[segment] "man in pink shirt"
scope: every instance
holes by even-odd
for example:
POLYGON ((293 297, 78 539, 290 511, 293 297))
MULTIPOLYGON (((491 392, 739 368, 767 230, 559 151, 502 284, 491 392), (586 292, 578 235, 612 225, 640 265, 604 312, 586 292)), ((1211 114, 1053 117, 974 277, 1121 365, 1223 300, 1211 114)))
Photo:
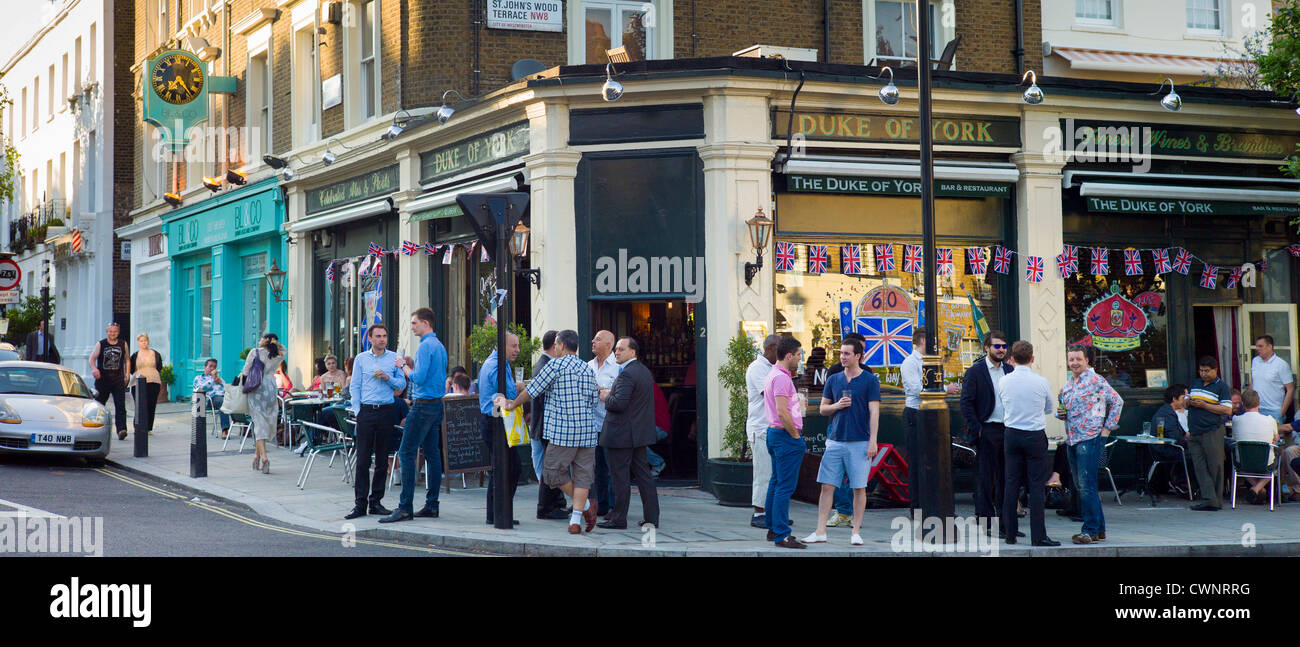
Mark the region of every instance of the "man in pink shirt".
POLYGON ((805 446, 801 436, 803 407, 791 378, 800 361, 800 342, 792 337, 782 337, 777 346, 777 359, 765 383, 764 396, 768 426, 766 444, 772 461, 772 475, 769 483, 765 508, 769 524, 767 539, 784 548, 803 549, 807 546, 792 536, 789 520, 790 499, 796 487, 805 446))

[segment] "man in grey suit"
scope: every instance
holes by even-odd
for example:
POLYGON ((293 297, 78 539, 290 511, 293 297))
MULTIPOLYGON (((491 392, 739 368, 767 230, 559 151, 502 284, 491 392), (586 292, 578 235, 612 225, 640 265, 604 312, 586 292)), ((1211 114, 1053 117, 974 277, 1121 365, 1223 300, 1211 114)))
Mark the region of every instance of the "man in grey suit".
MULTIPOLYGON (((541 478, 545 447, 549 444, 543 437, 543 431, 546 396, 541 395, 532 402, 530 425, 533 464, 539 479, 539 492, 537 508, 537 519, 568 520, 569 514, 565 509, 567 504, 563 493, 558 489, 549 487, 541 478)), ((547 330, 542 337, 542 353, 532 370, 532 375, 539 374, 543 366, 552 359, 557 332, 553 330, 547 330)))
POLYGON ((630 480, 636 481, 642 504, 644 517, 639 525, 652 524, 657 528, 659 521, 659 507, 655 485, 647 459, 646 448, 657 440, 654 419, 653 373, 637 358, 638 344, 631 336, 619 339, 614 349, 615 360, 621 365, 620 373, 610 389, 601 389, 599 398, 604 402, 607 414, 600 436, 600 444, 606 451, 611 475, 614 505, 610 519, 600 523, 599 527, 607 529, 626 529, 631 490, 630 480))

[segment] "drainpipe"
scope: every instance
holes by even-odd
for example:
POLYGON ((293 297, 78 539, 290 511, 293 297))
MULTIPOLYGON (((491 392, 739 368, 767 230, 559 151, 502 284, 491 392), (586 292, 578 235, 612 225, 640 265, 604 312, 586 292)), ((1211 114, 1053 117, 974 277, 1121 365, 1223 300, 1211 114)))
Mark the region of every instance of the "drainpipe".
POLYGON ((1016 48, 1012 52, 1016 59, 1017 71, 1017 75, 1023 75, 1025 71, 1024 14, 1023 0, 1016 0, 1015 4, 1016 18, 1016 48))
POLYGON ((823 4, 824 24, 823 46, 824 52, 824 62, 830 63, 830 0, 824 0, 823 4))
POLYGON ((476 97, 480 95, 481 70, 480 60, 481 46, 481 32, 483 21, 483 17, 480 7, 483 3, 479 0, 471 0, 473 21, 473 75, 470 92, 472 96, 476 97))
MULTIPOLYGON (((221 52, 223 76, 231 76, 230 63, 230 2, 222 2, 222 26, 223 42, 221 52)), ((231 168, 230 158, 230 141, 229 126, 230 94, 223 94, 223 149, 222 156, 225 161, 225 172, 231 168)), ((245 132, 247 132, 248 120, 246 116, 245 123, 245 132)))

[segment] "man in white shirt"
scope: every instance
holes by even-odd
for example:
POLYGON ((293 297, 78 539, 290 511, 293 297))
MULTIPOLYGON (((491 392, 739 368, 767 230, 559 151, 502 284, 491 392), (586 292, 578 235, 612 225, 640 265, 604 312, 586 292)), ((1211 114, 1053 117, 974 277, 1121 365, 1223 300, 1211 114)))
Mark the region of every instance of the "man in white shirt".
POLYGON ((754 511, 750 526, 765 529, 769 527, 766 517, 765 508, 768 484, 771 477, 771 458, 767 449, 766 436, 768 426, 763 391, 766 380, 776 359, 776 350, 781 337, 772 333, 764 339, 762 351, 747 368, 746 379, 748 410, 746 425, 746 435, 753 454, 752 463, 753 471, 752 494, 752 504, 754 511))
POLYGON ((1251 386, 1259 395, 1259 413, 1273 417, 1276 422, 1282 422, 1289 410, 1293 405, 1295 392, 1295 379, 1287 362, 1274 353, 1274 341, 1271 335, 1264 334, 1257 337, 1254 342, 1257 355, 1251 360, 1251 386))
MULTIPOLYGON (((601 330, 594 335, 591 346, 594 358, 587 363, 594 373, 598 389, 610 389, 619 374, 619 366, 612 353, 616 339, 611 331, 601 330)), ((607 459, 603 447, 597 446, 596 451, 595 476, 593 495, 598 505, 597 515, 608 521, 612 510, 613 502, 612 487, 607 459)), ((604 403, 598 400, 595 407, 595 426, 598 433, 603 429, 606 412, 604 403)))
MULTIPOLYGON (((1271 416, 1262 414, 1260 394, 1253 389, 1247 389, 1242 392, 1243 413, 1233 417, 1233 439, 1237 441, 1251 441, 1276 443, 1278 439, 1278 421, 1271 416)), ((1263 478, 1246 478, 1252 486, 1248 496, 1253 504, 1267 503, 1269 499, 1266 489, 1270 480, 1263 478)), ((1268 461, 1272 463, 1276 455, 1270 447, 1268 461)))
POLYGON ((1030 507, 1031 537, 1033 546, 1060 546, 1058 542, 1047 537, 1045 527, 1045 487, 1050 470, 1050 464, 1047 457, 1046 416, 1054 411, 1054 401, 1048 381, 1032 371, 1033 347, 1029 342, 1021 340, 1012 344, 1011 355, 1015 363, 1015 371, 1001 378, 998 390, 1003 412, 1006 481, 1003 493, 1002 512, 1007 544, 1015 544, 1018 530, 1017 501, 1022 486, 1028 486, 1030 507))
POLYGON ((922 453, 920 443, 921 392, 923 388, 923 356, 926 351, 926 330, 922 327, 916 327, 912 336, 913 352, 902 362, 900 371, 902 384, 905 396, 905 406, 903 419, 909 467, 908 480, 910 510, 915 510, 916 495, 919 491, 919 483, 918 479, 920 468, 917 464, 922 453))

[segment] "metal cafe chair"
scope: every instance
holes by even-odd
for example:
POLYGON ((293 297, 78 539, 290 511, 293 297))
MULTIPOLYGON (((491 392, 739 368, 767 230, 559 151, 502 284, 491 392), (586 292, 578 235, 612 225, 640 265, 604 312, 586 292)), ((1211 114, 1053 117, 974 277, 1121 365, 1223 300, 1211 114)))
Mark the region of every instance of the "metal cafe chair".
MULTIPOLYGON (((1178 461, 1167 459, 1162 460, 1153 460, 1146 479, 1148 490, 1151 486, 1152 478, 1157 466, 1162 465, 1170 465, 1170 490, 1176 492, 1176 487, 1173 483, 1173 469, 1178 465, 1178 461)), ((1174 443, 1170 445, 1179 451, 1181 463, 1188 482, 1187 493, 1189 501, 1194 501, 1192 490, 1192 474, 1189 470, 1186 457, 1186 451, 1180 444, 1174 443)))
POLYGON ((237 453, 242 453, 246 441, 252 432, 252 422, 249 414, 231 414, 231 426, 229 432, 223 442, 222 451, 225 451, 227 446, 232 438, 237 434, 236 429, 239 429, 238 433, 240 437, 240 445, 237 453))
POLYGON ((326 452, 331 452, 330 467, 334 455, 341 451, 348 452, 348 444, 342 432, 333 428, 302 420, 302 424, 306 429, 304 436, 308 445, 304 463, 297 484, 298 489, 304 489, 317 455, 326 452), (315 431, 323 432, 328 441, 323 443, 316 443, 313 437, 315 431))
POLYGON ((1233 482, 1232 487, 1232 507, 1235 508, 1237 493, 1237 483, 1239 478, 1267 478, 1269 482, 1269 499, 1270 511, 1274 510, 1275 487, 1277 478, 1278 459, 1275 455, 1270 463, 1269 455, 1273 445, 1267 442, 1238 440, 1234 443, 1232 453, 1233 482))
POLYGON ((1109 480, 1116 499, 1117 504, 1123 505, 1120 498, 1120 494, 1109 466, 1111 452, 1111 448, 1121 440, 1115 439, 1104 445, 1102 450, 1098 468, 1098 474, 1104 471, 1109 480))

